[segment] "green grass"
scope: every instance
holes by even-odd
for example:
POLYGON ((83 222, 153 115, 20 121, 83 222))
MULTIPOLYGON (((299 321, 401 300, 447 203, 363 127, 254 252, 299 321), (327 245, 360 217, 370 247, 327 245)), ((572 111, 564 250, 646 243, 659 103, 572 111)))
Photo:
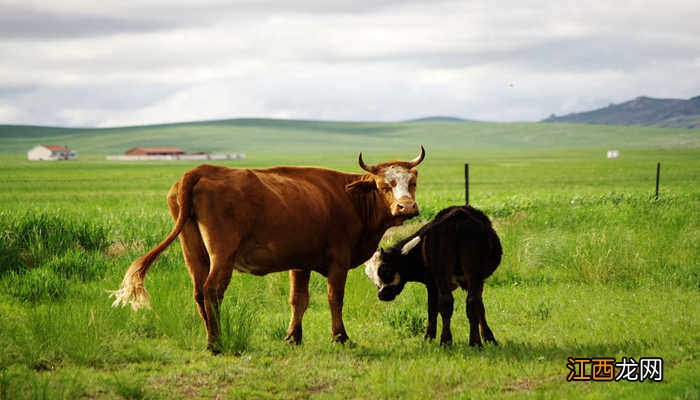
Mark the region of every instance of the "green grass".
MULTIPOLYGON (((314 273, 310 284, 311 303, 304 319, 304 345, 293 348, 282 341, 288 320, 288 277, 284 273, 258 277, 235 273, 222 308, 225 354, 214 358, 205 351, 206 336, 193 299, 191 284, 176 243, 154 265, 146 281, 154 308, 139 312, 111 308, 106 291, 117 287, 128 264, 165 236, 173 225, 164 200, 170 184, 196 163, 112 163, 100 160, 101 149, 132 139, 128 131, 85 134, 85 142, 95 145, 82 162, 30 163, 15 155, 3 156, 0 165, 0 368, 0 398, 108 398, 147 399, 192 397, 259 398, 676 398, 700 398, 700 317, 700 152, 695 131, 686 131, 694 146, 678 147, 682 135, 672 130, 641 130, 639 143, 628 139, 637 130, 603 131, 630 140, 618 160, 603 159, 608 143, 590 150, 569 139, 566 150, 507 147, 508 129, 516 125, 463 124, 470 138, 497 135, 471 149, 460 141, 451 149, 429 146, 439 140, 411 133, 412 124, 370 135, 377 124, 349 124, 325 145, 320 140, 343 124, 305 123, 303 136, 291 131, 281 122, 234 125, 243 131, 300 137, 280 143, 261 141, 250 146, 290 146, 290 151, 253 152, 247 160, 222 165, 262 167, 279 164, 320 165, 356 172, 356 150, 365 150, 368 162, 412 156, 419 138, 428 144, 428 157, 420 169, 418 199, 422 212, 420 220, 388 232, 385 246, 414 230, 443 207, 463 202, 463 163, 470 162, 472 202, 491 215, 504 247, 504 262, 486 284, 484 299, 490 324, 501 346, 470 349, 463 293, 455 292, 454 345, 447 348, 421 340, 426 316, 425 288, 409 284, 395 302, 382 304, 360 267, 349 272, 343 316, 354 346, 332 345, 325 279, 314 273), (566 357, 664 357, 663 383, 566 383, 566 357), (656 161, 663 162, 660 199, 653 198, 656 161), (669 137, 675 148, 645 148, 669 137), (393 136, 409 138, 392 152, 393 136)), ((523 127, 539 139, 555 133, 532 123, 523 127)), ((27 143, 37 138, 17 134, 15 143, 27 143)), ((190 125, 171 127, 174 138, 190 125)), ((576 133, 595 136, 597 131, 582 128, 576 133)), ((209 129, 231 129, 224 122, 209 129)), ((12 138, 0 132, 0 144, 12 138)))

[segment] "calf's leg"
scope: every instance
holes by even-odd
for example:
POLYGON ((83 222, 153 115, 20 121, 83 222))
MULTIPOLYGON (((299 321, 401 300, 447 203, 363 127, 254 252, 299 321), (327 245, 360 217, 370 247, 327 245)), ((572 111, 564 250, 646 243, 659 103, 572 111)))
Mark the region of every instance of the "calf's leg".
POLYGON ((426 328, 424 336, 424 339, 434 339, 436 336, 437 325, 438 307, 438 295, 437 290, 434 284, 431 283, 426 285, 427 290, 428 306, 428 319, 426 328))
POLYGON ((291 317, 285 340, 295 344, 300 344, 302 340, 302 320, 304 313, 308 306, 309 300, 309 294, 308 287, 311 270, 289 270, 290 286, 290 295, 289 302, 291 309, 291 317))
POLYGON ((470 328, 469 337, 469 346, 477 346, 481 347, 482 345, 481 339, 479 331, 480 311, 476 286, 470 285, 467 294, 466 309, 466 313, 469 323, 470 328))
POLYGON ((453 313, 453 305, 454 301, 452 293, 449 289, 445 290, 439 290, 439 307, 442 320, 442 329, 440 341, 442 345, 452 344, 451 321, 451 317, 453 313))
POLYGON ((483 280, 469 286, 467 301, 467 314, 470 326, 470 346, 482 346, 481 337, 485 341, 497 344, 497 342, 493 334, 486 321, 485 314, 485 309, 482 296, 483 290, 483 280))
POLYGON ((483 282, 478 291, 478 302, 480 317, 479 324, 482 338, 487 342, 490 342, 496 345, 498 344, 491 330, 486 321, 485 314, 485 308, 483 302, 483 295, 482 297, 483 289, 483 282))

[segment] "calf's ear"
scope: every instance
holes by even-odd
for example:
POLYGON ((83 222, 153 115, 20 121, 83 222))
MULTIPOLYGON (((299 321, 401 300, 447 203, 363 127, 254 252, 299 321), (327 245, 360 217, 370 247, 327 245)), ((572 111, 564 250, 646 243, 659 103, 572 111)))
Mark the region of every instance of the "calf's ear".
POLYGON ((346 191, 353 193, 353 192, 358 193, 367 193, 371 191, 376 189, 376 184, 373 179, 369 178, 370 179, 361 179, 354 181, 350 183, 345 186, 346 191))

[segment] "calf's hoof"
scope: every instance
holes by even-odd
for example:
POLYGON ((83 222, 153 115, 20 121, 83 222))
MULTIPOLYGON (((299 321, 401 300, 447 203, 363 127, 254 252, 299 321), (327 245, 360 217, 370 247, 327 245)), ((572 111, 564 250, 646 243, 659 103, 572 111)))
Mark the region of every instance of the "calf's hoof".
POLYGON ((430 340, 435 339, 436 335, 436 331, 435 329, 427 328, 423 336, 424 340, 430 340))
POLYGON ((449 335, 447 335, 443 334, 442 336, 441 334, 440 343, 441 345, 448 346, 452 344, 452 338, 451 334, 449 335))
POLYGON ((498 343, 494 337, 487 337, 483 339, 485 341, 494 345, 494 346, 498 346, 498 343))

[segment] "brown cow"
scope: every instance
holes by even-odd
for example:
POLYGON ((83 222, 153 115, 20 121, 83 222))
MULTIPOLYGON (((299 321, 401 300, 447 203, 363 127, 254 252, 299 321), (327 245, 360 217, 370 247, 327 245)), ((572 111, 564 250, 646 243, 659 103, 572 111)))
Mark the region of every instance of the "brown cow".
POLYGON ((219 307, 234 269, 257 275, 289 270, 291 317, 286 339, 299 344, 302 338, 302 318, 308 304, 308 284, 311 270, 328 277, 328 298, 332 319, 331 331, 334 341, 345 342, 348 338, 342 319, 343 296, 348 270, 361 264, 372 255, 385 231, 418 214, 419 210, 415 201, 416 167, 424 158, 425 150, 421 145, 421 154, 411 161, 393 161, 372 166, 365 165, 360 152, 359 164, 367 174, 353 174, 313 167, 275 167, 267 169, 233 169, 219 166, 203 165, 186 172, 170 189, 168 200, 171 213, 176 222, 172 231, 161 243, 131 264, 119 289, 112 294, 116 299, 113 306, 131 304, 134 309, 149 305, 149 299, 143 283, 148 268, 179 234, 185 260, 193 282, 195 299, 207 330, 209 351, 220 353, 219 307))

